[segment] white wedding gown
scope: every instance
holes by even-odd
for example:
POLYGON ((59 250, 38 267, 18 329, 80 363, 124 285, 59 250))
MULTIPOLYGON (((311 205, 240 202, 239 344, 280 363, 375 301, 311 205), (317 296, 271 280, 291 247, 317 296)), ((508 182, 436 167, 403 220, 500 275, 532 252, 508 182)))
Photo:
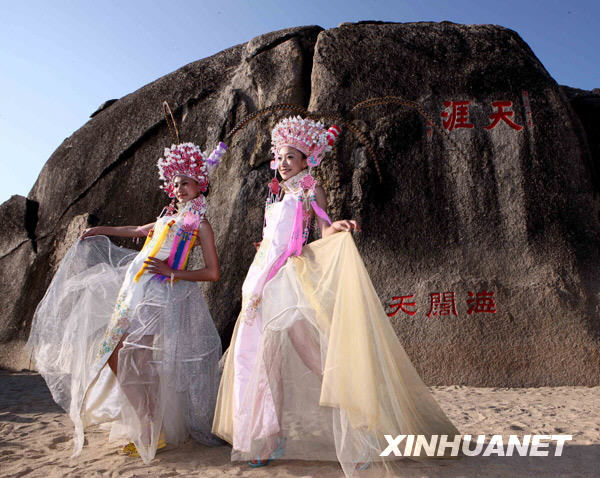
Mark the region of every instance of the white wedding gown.
POLYGON ((201 444, 212 445, 223 443, 210 432, 220 375, 218 364, 221 355, 221 342, 198 283, 180 280, 172 284, 152 279, 153 274, 143 273, 136 282, 135 277, 169 221, 174 221, 156 257, 160 259, 167 259, 174 238, 183 223, 186 210, 185 206, 177 215, 158 218, 153 237, 140 252, 116 246, 106 236, 96 236, 77 241, 67 253, 35 313, 28 345, 32 348, 36 367, 46 381, 55 401, 68 412, 74 424, 74 455, 78 455, 84 445, 84 429, 92 424, 112 423, 111 439, 123 437, 133 442, 145 463, 155 456, 160 433, 164 433, 167 444, 179 444, 190 435, 201 444), (117 377, 106 362, 123 336, 123 346, 119 353, 117 377))

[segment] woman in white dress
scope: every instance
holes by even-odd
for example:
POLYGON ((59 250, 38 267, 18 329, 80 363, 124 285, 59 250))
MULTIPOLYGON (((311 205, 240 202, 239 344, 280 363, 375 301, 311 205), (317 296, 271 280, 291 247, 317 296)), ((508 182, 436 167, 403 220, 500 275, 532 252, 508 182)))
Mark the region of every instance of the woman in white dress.
POLYGON ((459 433, 439 407, 418 375, 401 345, 379 300, 350 233, 359 229, 354 220, 331 221, 326 213, 326 194, 310 173, 310 168, 318 165, 337 137, 339 130, 335 125, 326 130, 321 123, 297 117, 283 119, 272 131, 273 169, 277 169, 284 181, 281 185, 275 180, 269 185, 270 195, 265 210, 263 237, 242 288, 242 308, 235 326, 230 346, 223 358, 224 364, 212 432, 232 444, 232 460, 249 460, 252 467, 265 466, 274 458, 339 461, 346 475, 365 473, 377 476, 390 471, 395 455, 386 458, 378 456, 388 446, 384 435, 416 434, 453 436, 459 433), (323 238, 305 246, 310 224, 315 217, 323 238))
POLYGON ((29 342, 37 368, 45 379, 55 401, 67 411, 74 424, 74 455, 78 455, 83 448, 85 427, 95 424, 112 423, 110 439, 127 438, 130 442, 121 452, 140 457, 146 463, 153 459, 158 448, 181 443, 190 435, 205 446, 223 443, 210 432, 220 374, 217 364, 221 356, 221 342, 197 281, 218 281, 219 268, 212 228, 205 216, 209 174, 226 150, 223 143, 209 156, 192 143, 181 143, 166 149, 158 164, 165 191, 178 201, 178 208, 172 203, 156 222, 142 226, 104 227, 89 228, 67 253, 34 315, 29 342), (126 237, 148 237, 140 252, 115 246, 107 235, 126 237), (185 270, 190 252, 195 245, 201 246, 205 267, 197 270, 185 270))

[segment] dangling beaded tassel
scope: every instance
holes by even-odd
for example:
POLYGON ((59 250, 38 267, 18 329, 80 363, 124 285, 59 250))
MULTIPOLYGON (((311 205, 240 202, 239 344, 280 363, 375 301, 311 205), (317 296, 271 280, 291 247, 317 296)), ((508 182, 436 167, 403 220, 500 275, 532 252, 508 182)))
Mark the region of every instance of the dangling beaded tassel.
POLYGON ((269 193, 267 199, 267 204, 270 204, 279 200, 281 188, 276 176, 274 176, 272 180, 268 183, 269 193))
POLYGON ((269 191, 265 203, 265 214, 263 220, 263 238, 264 236, 264 229, 266 226, 266 210, 269 205, 279 200, 281 195, 281 188, 278 180, 277 180, 276 173, 272 180, 268 183, 268 187, 269 191))
POLYGON ((176 211, 176 205, 175 198, 173 198, 170 203, 166 208, 165 215, 169 216, 173 215, 176 211))
POLYGON ((165 216, 171 216, 175 214, 176 210, 176 203, 175 198, 173 198, 168 206, 164 207, 159 215, 159 218, 165 216))

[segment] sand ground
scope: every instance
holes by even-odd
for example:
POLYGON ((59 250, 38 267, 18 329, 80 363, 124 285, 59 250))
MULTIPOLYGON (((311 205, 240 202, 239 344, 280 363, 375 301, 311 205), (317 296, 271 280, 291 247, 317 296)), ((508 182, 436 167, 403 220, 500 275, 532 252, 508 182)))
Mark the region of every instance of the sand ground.
MULTIPOLYGON (((0 371, 0 476, 12 477, 103 476, 135 477, 140 476, 164 477, 179 476, 211 477, 236 476, 257 478, 264 477, 343 477, 338 463, 327 462, 281 461, 260 469, 251 469, 243 462, 230 462, 230 447, 203 447, 191 441, 177 448, 160 452, 152 463, 145 465, 140 460, 117 455, 116 450, 123 444, 107 442, 108 433, 96 426, 88 430, 86 447, 78 458, 70 458, 72 425, 67 415, 53 402, 42 378, 36 373, 13 373, 0 371)), ((513 434, 572 434, 574 439, 565 446, 561 457, 466 457, 438 464, 408 462, 402 468, 402 476, 419 477, 533 476, 537 477, 564 476, 600 477, 600 387, 549 387, 516 389, 457 386, 432 387, 435 398, 461 432, 474 435, 513 434)))

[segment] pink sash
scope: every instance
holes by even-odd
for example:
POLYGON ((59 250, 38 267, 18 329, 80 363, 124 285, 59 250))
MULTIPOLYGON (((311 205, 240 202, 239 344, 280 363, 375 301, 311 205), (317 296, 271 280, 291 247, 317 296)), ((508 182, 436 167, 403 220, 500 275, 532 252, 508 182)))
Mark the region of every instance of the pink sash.
MULTIPOLYGON (((267 277, 267 281, 271 279, 285 263, 287 259, 293 255, 297 255, 301 254, 304 241, 303 206, 303 202, 302 193, 299 193, 298 200, 295 212, 295 216, 290 239, 287 249, 278 259, 271 269, 267 277)), ((316 215, 331 225, 331 221, 326 213, 317 203, 313 192, 311 195, 310 204, 316 215)))

